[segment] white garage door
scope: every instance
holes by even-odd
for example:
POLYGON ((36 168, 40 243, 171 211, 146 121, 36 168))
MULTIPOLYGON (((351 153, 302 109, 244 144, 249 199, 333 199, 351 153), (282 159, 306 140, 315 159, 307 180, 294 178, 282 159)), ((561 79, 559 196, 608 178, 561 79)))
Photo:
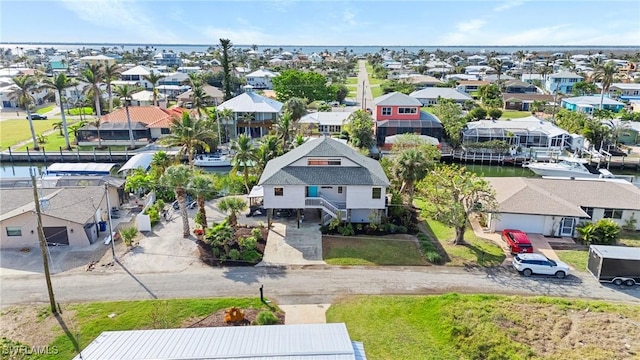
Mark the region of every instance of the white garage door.
POLYGON ((517 229, 529 233, 535 233, 542 234, 544 230, 545 218, 544 216, 531 215, 511 214, 501 214, 496 224, 496 231, 506 229, 517 229))

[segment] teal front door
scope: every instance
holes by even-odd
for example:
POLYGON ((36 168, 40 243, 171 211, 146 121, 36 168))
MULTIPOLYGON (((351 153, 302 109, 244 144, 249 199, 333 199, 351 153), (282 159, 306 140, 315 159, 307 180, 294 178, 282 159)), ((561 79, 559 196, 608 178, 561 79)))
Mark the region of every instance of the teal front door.
POLYGON ((306 193, 307 191, 306 197, 317 197, 318 195, 318 187, 316 186, 309 186, 307 187, 306 188, 306 193))

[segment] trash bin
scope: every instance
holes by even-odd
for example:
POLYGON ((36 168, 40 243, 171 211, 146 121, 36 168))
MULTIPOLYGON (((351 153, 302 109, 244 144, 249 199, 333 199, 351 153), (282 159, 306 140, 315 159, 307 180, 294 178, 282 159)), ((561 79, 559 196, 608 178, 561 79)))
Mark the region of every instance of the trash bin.
POLYGON ((102 232, 106 231, 107 229, 107 225, 106 221, 101 221, 98 223, 99 227, 99 231, 102 232))

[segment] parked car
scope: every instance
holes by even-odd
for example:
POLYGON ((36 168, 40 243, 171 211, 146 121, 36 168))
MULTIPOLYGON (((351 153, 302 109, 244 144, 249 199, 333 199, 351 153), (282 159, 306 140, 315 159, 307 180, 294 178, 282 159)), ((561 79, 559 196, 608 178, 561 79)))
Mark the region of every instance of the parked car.
POLYGON ((552 275, 558 278, 564 278, 569 274, 570 270, 569 266, 565 263, 558 260, 552 260, 541 254, 519 254, 514 257, 512 265, 516 270, 525 276, 530 276, 533 274, 537 274, 552 275))
POLYGON ((532 245, 527 235, 523 232, 519 230, 513 229, 504 229, 502 232, 502 238, 507 244, 512 254, 523 253, 532 253, 533 249, 532 245))
MULTIPOLYGON (((42 115, 35 113, 37 114, 31 114, 31 119, 34 120, 47 120, 47 116, 42 115)), ((26 119, 30 118, 27 115, 26 119)))
MULTIPOLYGON (((193 200, 191 196, 187 196, 186 200, 186 204, 188 209, 193 209, 197 207, 197 201, 193 200)), ((180 210, 180 205, 177 199, 172 204, 173 209, 176 210, 180 210)))

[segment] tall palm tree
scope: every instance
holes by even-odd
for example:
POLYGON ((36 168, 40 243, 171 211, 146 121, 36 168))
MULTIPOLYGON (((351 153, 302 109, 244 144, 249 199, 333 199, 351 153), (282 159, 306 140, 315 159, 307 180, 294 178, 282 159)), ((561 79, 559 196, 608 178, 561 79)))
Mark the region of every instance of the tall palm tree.
POLYGON ((156 178, 160 178, 162 174, 164 174, 165 170, 170 166, 175 159, 169 156, 168 152, 162 151, 158 151, 152 156, 151 166, 151 170, 156 176, 156 178))
POLYGON ((135 148, 135 143, 131 121, 129 111, 129 104, 132 98, 132 96, 136 89, 125 84, 120 86, 116 86, 114 91, 118 96, 122 98, 124 103, 129 133, 130 143, 130 148, 133 149, 135 148))
POLYGON ((203 89, 202 85, 198 85, 191 88, 191 94, 192 108, 196 110, 199 119, 202 119, 202 113, 204 109, 206 112, 206 100, 209 96, 203 89))
POLYGON ((279 156, 281 152, 279 139, 273 135, 267 135, 261 139, 259 147, 256 150, 255 157, 256 163, 254 169, 255 173, 261 174, 264 169, 269 161, 279 156))
POLYGON ((190 235, 190 231, 186 200, 187 193, 186 190, 188 184, 193 175, 193 171, 186 165, 174 165, 167 168, 161 179, 161 183, 174 189, 174 192, 180 208, 180 212, 183 223, 183 237, 187 239, 190 235))
POLYGON ((603 104, 604 96, 605 92, 608 92, 611 85, 614 81, 614 78, 617 72, 616 62, 610 61, 606 63, 598 65, 594 70, 592 77, 594 81, 600 81, 602 90, 601 89, 601 93, 599 109, 603 109, 603 104))
POLYGON ((104 70, 103 68, 104 81, 106 85, 106 88, 109 100, 109 112, 113 112, 113 102, 112 85, 112 81, 117 80, 120 76, 122 69, 119 64, 109 64, 105 65, 104 70))
POLYGON ((205 205, 205 200, 212 198, 215 194, 216 190, 213 182, 211 176, 203 174, 197 174, 192 177, 189 183, 189 188, 191 192, 195 195, 198 207, 198 211, 200 219, 200 223, 203 228, 207 228, 206 212, 205 205))
POLYGON ((222 211, 229 214, 229 225, 234 228, 237 224, 237 214, 243 211, 247 208, 247 204, 242 198, 236 197, 228 197, 221 200, 218 204, 218 208, 222 211))
POLYGON ((501 86, 501 81, 500 83, 502 72, 503 74, 503 62, 501 59, 493 58, 488 63, 490 67, 496 71, 497 79, 497 83, 500 88, 501 86))
POLYGON ((150 83, 151 83, 152 87, 153 97, 153 104, 154 106, 158 106, 157 101, 157 91, 156 87, 158 82, 165 77, 165 76, 155 72, 152 72, 148 75, 144 75, 143 78, 150 83))
POLYGON ((221 133, 221 129, 223 128, 220 120, 224 120, 225 124, 228 124, 233 117, 234 113, 232 109, 226 108, 228 109, 218 110, 216 108, 216 119, 218 123, 219 139, 219 143, 222 144, 223 142, 223 137, 221 133))
POLYGON ((69 150, 71 149, 65 113, 64 108, 64 100, 63 93, 64 89, 75 86, 75 82, 71 79, 67 77, 65 73, 60 73, 51 78, 45 78, 42 82, 42 86, 57 92, 59 98, 62 122, 62 129, 65 140, 66 149, 69 150))
POLYGON ((231 40, 227 39, 220 39, 220 46, 222 54, 222 59, 221 63, 223 70, 223 79, 224 99, 225 101, 231 99, 232 95, 231 86, 231 63, 229 54, 232 46, 231 40))
POLYGON ((80 74, 80 80, 87 83, 83 91, 86 94, 92 93, 95 105, 96 116, 101 116, 100 98, 101 94, 101 90, 99 86, 103 79, 103 74, 102 69, 100 65, 90 65, 80 74))
POLYGON ((282 148, 283 152, 288 152, 291 148, 291 140, 295 133, 294 126, 292 118, 291 113, 285 112, 280 118, 276 124, 275 129, 277 136, 281 140, 282 148))
POLYGON ((31 135, 35 150, 39 150, 39 147, 36 136, 31 115, 30 106, 35 100, 31 93, 38 89, 38 83, 35 77, 31 75, 21 75, 13 78, 16 88, 10 93, 9 98, 17 101, 18 105, 24 109, 25 109, 29 123, 31 135))
POLYGON ((252 162, 256 161, 256 151, 251 141, 251 138, 245 134, 241 134, 232 144, 231 149, 235 151, 235 154, 233 160, 234 162, 232 170, 236 172, 242 167, 244 183, 248 194, 250 192, 249 183, 249 168, 252 162))
POLYGON ((408 199, 407 203, 411 206, 415 191, 415 184, 426 176, 429 169, 433 163, 433 159, 428 158, 425 153, 418 148, 411 148, 401 152, 394 160, 394 165, 392 170, 396 178, 401 182, 400 193, 406 194, 408 199))
POLYGON ((193 168, 193 154, 196 147, 201 147, 208 152, 210 148, 207 141, 215 139, 215 134, 204 120, 194 119, 190 116, 188 112, 183 112, 182 117, 174 117, 171 121, 171 133, 161 139, 161 142, 171 146, 181 146, 180 154, 187 154, 190 168, 193 168))
POLYGON ((296 123, 307 113, 307 104, 306 100, 296 97, 292 97, 286 101, 283 105, 283 110, 288 111, 291 115, 293 122, 296 123))

